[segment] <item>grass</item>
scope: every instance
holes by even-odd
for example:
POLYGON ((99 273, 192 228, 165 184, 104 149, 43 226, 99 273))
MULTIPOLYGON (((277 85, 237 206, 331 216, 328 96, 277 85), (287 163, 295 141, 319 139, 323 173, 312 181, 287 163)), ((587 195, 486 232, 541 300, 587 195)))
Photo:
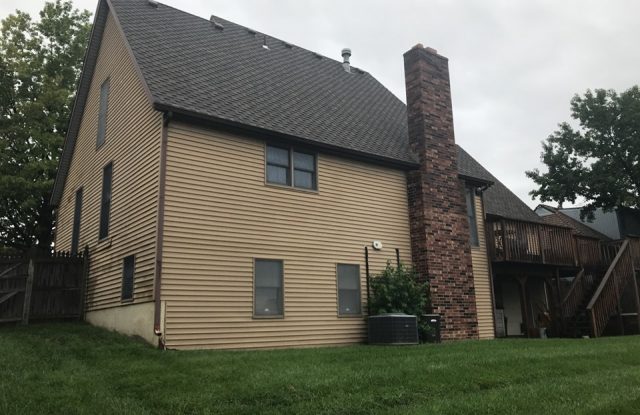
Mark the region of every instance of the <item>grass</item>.
POLYGON ((82 324, 60 323, 0 329, 0 414, 204 414, 209 413, 254 414, 262 413, 341 414, 461 414, 534 413, 631 414, 640 411, 640 336, 589 340, 523 340, 477 341, 409 347, 374 347, 370 346, 266 351, 160 351, 120 335, 82 324))

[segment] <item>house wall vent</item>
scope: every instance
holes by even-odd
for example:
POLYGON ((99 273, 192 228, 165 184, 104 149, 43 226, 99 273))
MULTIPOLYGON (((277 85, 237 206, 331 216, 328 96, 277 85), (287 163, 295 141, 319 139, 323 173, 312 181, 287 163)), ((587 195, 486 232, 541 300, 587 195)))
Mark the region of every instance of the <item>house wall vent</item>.
POLYGON ((159 4, 157 1, 153 0, 148 0, 148 5, 155 8, 158 8, 159 4))

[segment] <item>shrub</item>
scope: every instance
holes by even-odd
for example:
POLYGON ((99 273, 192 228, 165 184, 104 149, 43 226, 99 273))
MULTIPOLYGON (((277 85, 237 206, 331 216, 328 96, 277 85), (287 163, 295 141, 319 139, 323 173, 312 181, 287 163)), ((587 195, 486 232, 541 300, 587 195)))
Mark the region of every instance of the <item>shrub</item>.
POLYGON ((396 269, 388 263, 385 269, 381 274, 370 279, 370 285, 371 293, 369 314, 374 315, 388 313, 403 313, 418 316, 419 320, 429 305, 429 297, 428 284, 419 282, 417 273, 413 269, 400 264, 396 269))

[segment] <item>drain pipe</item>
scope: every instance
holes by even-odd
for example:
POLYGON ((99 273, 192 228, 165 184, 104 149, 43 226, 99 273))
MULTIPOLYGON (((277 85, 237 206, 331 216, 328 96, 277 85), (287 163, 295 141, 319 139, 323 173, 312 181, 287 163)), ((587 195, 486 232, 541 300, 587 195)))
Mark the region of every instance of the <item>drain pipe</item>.
POLYGON ((158 200, 158 207, 156 237, 156 259, 154 281, 154 333, 158 338, 158 347, 165 350, 165 340, 163 334, 161 294, 161 284, 162 266, 163 244, 164 218, 166 171, 167 150, 168 136, 168 126, 173 116, 172 112, 168 111, 163 113, 161 137, 158 200))

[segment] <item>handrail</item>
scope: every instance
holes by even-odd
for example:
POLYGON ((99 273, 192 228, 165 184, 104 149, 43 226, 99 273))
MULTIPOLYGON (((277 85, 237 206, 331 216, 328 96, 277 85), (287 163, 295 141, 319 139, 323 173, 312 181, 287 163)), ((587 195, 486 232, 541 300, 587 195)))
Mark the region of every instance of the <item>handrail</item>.
POLYGON ((622 244, 592 298, 587 306, 587 311, 590 317, 592 335, 597 338, 602 334, 609 320, 616 312, 620 312, 620 304, 621 294, 629 282, 635 281, 634 258, 631 251, 629 239, 626 239, 622 244))

